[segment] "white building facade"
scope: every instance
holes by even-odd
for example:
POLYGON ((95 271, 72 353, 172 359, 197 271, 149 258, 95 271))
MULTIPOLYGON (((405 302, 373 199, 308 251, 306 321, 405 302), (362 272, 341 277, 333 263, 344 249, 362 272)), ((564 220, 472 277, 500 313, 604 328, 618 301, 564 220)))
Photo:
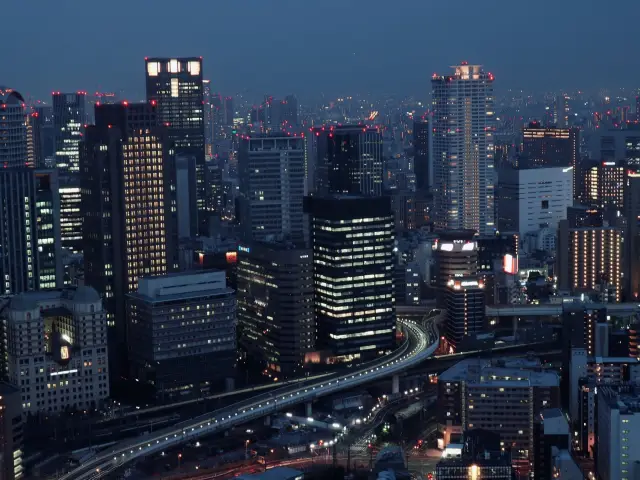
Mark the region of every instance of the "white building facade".
POLYGON ((500 231, 517 231, 522 237, 531 232, 537 232, 545 228, 557 230, 559 221, 567 218, 567 208, 573 205, 573 175, 571 167, 551 167, 547 168, 517 169, 504 169, 499 172, 499 194, 498 205, 499 227, 500 231))

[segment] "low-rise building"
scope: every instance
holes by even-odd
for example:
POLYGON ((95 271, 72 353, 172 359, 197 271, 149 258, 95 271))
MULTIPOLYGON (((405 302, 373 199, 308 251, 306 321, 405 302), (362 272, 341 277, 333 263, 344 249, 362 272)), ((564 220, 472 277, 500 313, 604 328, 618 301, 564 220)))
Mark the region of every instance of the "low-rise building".
POLYGON ((542 369, 539 361, 500 359, 469 359, 464 360, 442 373, 438 379, 438 410, 437 417, 439 428, 444 437, 445 445, 450 442, 452 434, 460 435, 463 431, 479 429, 499 433, 502 447, 510 449, 514 463, 525 469, 533 461, 533 428, 534 420, 543 409, 559 407, 560 378, 555 371, 546 371, 542 369))

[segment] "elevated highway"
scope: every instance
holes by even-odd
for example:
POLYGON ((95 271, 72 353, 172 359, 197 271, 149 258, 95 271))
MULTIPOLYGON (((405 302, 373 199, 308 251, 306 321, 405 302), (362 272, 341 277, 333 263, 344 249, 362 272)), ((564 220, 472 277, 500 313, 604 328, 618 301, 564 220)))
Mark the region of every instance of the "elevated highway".
POLYGON ((236 425, 269 415, 297 404, 309 402, 318 397, 353 388, 366 383, 396 374, 420 364, 434 353, 439 343, 439 334, 432 318, 428 315, 423 325, 413 321, 399 320, 397 325, 406 334, 406 339, 399 349, 386 356, 355 367, 348 373, 334 374, 321 379, 309 380, 266 393, 192 419, 163 430, 113 445, 59 478, 61 480, 83 480, 96 479, 117 468, 138 458, 157 453, 203 436, 227 430, 236 425))

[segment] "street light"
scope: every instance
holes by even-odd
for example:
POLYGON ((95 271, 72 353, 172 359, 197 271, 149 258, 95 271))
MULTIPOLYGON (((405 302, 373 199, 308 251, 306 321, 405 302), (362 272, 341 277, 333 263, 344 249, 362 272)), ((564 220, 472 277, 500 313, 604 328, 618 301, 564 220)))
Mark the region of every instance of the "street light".
POLYGON ((248 438, 245 442, 245 458, 249 457, 248 456, 248 446, 250 442, 250 441, 248 438))
POLYGON ((180 453, 178 453, 178 469, 180 469, 181 463, 182 454, 180 453))

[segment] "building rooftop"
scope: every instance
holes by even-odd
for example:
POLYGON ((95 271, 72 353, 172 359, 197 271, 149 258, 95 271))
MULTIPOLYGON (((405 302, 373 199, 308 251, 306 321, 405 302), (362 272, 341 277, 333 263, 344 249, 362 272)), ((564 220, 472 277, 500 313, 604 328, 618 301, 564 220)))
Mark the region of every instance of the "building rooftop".
POLYGON ((500 387, 533 386, 559 386, 559 377, 556 371, 542 371, 539 361, 527 361, 513 364, 504 359, 466 359, 451 367, 439 376, 439 381, 449 382, 454 381, 464 381, 468 384, 500 387))
POLYGON ((570 435, 569 425, 565 416, 559 408, 555 408, 553 409, 548 409, 543 411, 541 415, 543 420, 544 435, 570 435))
POLYGON ((604 400, 610 408, 619 410, 621 414, 632 415, 640 412, 640 386, 635 384, 627 384, 625 385, 616 385, 610 386, 602 385, 597 387, 600 395, 600 399, 604 400))

